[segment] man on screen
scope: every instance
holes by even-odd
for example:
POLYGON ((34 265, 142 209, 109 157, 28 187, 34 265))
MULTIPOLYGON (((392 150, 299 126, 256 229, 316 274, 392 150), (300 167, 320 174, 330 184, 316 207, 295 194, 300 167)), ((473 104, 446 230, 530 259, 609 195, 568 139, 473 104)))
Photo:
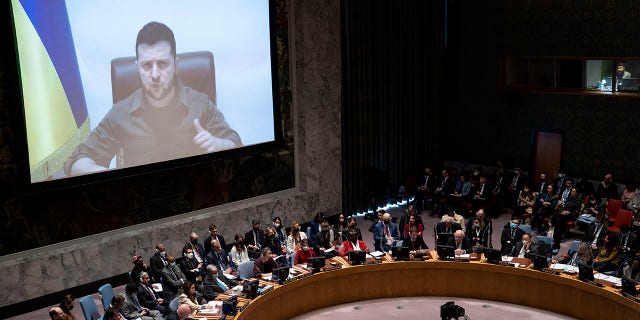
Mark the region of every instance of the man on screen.
POLYGON ((239 134, 228 126, 223 115, 204 93, 198 92, 184 85, 177 76, 177 67, 176 44, 173 32, 166 25, 156 22, 149 22, 138 32, 136 43, 136 64, 142 87, 126 98, 116 103, 105 117, 89 136, 86 141, 78 146, 64 166, 66 175, 74 175, 99 171, 107 169, 112 158, 118 154, 118 166, 127 167, 238 147, 242 145, 239 134))

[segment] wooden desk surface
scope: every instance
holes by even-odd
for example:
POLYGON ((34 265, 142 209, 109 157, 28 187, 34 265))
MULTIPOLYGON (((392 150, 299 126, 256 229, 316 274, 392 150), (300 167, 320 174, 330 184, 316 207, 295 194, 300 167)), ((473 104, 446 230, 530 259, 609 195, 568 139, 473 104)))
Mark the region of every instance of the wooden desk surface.
POLYGON ((274 290, 253 300, 244 310, 237 315, 235 319, 288 319, 318 309, 340 304, 372 299, 417 296, 431 296, 460 297, 511 303, 550 311, 580 319, 637 319, 640 314, 640 304, 622 296, 617 289, 606 287, 601 288, 575 280, 576 276, 548 274, 530 269, 501 266, 477 262, 445 262, 430 260, 407 262, 389 262, 370 265, 352 266, 337 270, 319 273, 279 286, 274 290))

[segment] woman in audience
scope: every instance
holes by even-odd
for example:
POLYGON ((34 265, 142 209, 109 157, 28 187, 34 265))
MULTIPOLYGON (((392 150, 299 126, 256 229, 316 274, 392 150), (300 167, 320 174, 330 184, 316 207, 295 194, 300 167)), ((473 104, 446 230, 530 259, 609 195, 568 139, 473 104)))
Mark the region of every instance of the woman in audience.
POLYGON ((304 264, 306 264, 309 258, 314 257, 316 257, 316 254, 313 248, 310 247, 310 243, 308 239, 303 239, 301 243, 301 248, 296 252, 294 261, 295 265, 304 264))
MULTIPOLYGON (((357 222, 355 218, 353 217, 349 217, 348 220, 348 228, 350 232, 350 230, 354 230, 356 231, 358 240, 362 240, 362 237, 360 229, 357 225, 357 222)), ((347 236, 348 238, 348 235, 347 236)))
POLYGON ((358 240, 358 235, 356 231, 352 229, 350 229, 349 234, 349 240, 344 241, 342 245, 341 249, 339 253, 343 257, 347 255, 349 251, 358 250, 368 251, 368 250, 364 241, 360 240, 358 240))
POLYGON ((290 264, 294 262, 294 258, 295 254, 300 248, 300 244, 302 240, 307 239, 307 235, 300 230, 300 225, 298 222, 294 222, 291 228, 290 234, 287 238, 286 244, 287 252, 287 257, 290 263, 290 264))
POLYGON ((347 240, 348 236, 348 222, 344 214, 340 213, 338 216, 338 222, 335 227, 335 231, 339 234, 341 235, 341 241, 343 241, 347 240))
MULTIPOLYGON (((593 252, 589 243, 585 242, 581 242, 578 247, 578 249, 570 254, 566 255, 563 259, 558 262, 562 264, 567 264, 576 267, 581 264, 583 265, 592 266, 594 261, 594 257, 593 252)), ((552 263, 557 263, 558 261, 552 259, 552 263)))
MULTIPOLYGON (((178 301, 179 305, 185 304, 188 305, 191 310, 190 317, 194 318, 197 316, 197 312, 201 309, 201 305, 198 301, 196 293, 195 284, 187 280, 183 286, 183 293, 179 297, 178 301)), ((213 306, 206 304, 205 308, 209 309, 213 308, 213 306)))
POLYGON ((404 226, 403 234, 403 238, 405 238, 409 236, 410 228, 414 226, 418 229, 418 235, 423 238, 424 227, 420 220, 420 222, 419 223, 417 216, 414 214, 409 214, 408 222, 409 223, 404 226))
POLYGON ((247 248, 244 244, 244 238, 242 234, 236 234, 234 240, 235 238, 235 243, 230 250, 232 261, 236 266, 236 267, 242 263, 250 260, 248 254, 247 248))
POLYGON ((259 278, 266 273, 272 273, 274 269, 278 268, 277 262, 273 259, 272 250, 268 247, 264 247, 261 254, 260 258, 256 259, 254 263, 254 277, 259 278))
POLYGON ((532 214, 533 210, 535 203, 537 195, 535 192, 532 192, 529 186, 525 185, 523 189, 519 192, 517 201, 516 202, 516 206, 514 214, 519 217, 524 213, 532 214))
POLYGON ((280 217, 274 217, 273 220, 273 228, 275 231, 277 237, 281 244, 284 244, 286 240, 286 233, 283 227, 280 217))
POLYGON ((599 272, 614 271, 617 269, 618 257, 620 252, 618 238, 614 232, 609 232, 604 238, 604 244, 599 250, 595 260, 593 269, 599 272))
POLYGON ((74 300, 72 296, 73 295, 67 294, 62 298, 60 303, 59 306, 61 308, 65 315, 67 320, 76 320, 76 319, 75 315, 70 311, 73 309, 74 304, 74 300))

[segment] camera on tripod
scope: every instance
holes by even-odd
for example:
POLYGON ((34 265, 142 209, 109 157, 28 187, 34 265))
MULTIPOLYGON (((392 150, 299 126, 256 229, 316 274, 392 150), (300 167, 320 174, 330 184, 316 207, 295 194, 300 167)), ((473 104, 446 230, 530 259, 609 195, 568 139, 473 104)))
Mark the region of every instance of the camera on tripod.
POLYGON ((449 301, 441 306, 441 311, 440 315, 442 320, 459 319, 457 318, 465 316, 465 312, 464 308, 461 307, 456 305, 453 301, 449 301))

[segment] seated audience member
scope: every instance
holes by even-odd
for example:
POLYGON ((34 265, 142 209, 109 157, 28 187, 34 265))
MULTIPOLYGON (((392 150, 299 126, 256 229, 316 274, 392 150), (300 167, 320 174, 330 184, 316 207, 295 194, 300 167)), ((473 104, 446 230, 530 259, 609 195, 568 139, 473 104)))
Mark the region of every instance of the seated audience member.
POLYGON ((454 236, 448 240, 447 246, 454 246, 454 255, 460 255, 468 253, 471 253, 472 250, 471 241, 465 237, 464 231, 460 230, 454 231, 454 236))
POLYGON ((602 213, 598 213, 595 218, 594 222, 587 230, 584 235, 583 241, 589 243, 592 249, 596 252, 597 248, 601 246, 604 238, 607 233, 607 227, 603 224, 604 214, 602 213))
POLYGON ((113 309, 107 309, 104 314, 102 319, 105 320, 123 320, 124 318, 117 312, 113 309))
POLYGON ((622 271, 622 275, 632 280, 636 281, 636 283, 640 283, 640 258, 634 258, 634 259, 630 261, 628 265, 624 266, 622 271))
POLYGON ((594 187, 593 183, 589 181, 589 179, 585 176, 584 176, 580 178, 580 179, 575 185, 578 190, 579 193, 586 196, 587 195, 592 196, 590 195, 595 195, 595 188, 594 187))
MULTIPOLYGON (((196 294, 196 285, 188 280, 183 286, 183 291, 178 300, 179 305, 187 305, 190 310, 190 314, 189 312, 190 317, 196 317, 198 312, 202 308, 196 294)), ((210 305, 205 303, 204 308, 210 309, 214 307, 210 305)))
POLYGON ((176 261, 174 256, 167 257, 168 264, 162 269, 161 273, 163 288, 163 296, 165 300, 170 301, 179 295, 180 290, 187 279, 186 278, 175 261, 176 261))
POLYGON ((357 222, 355 218, 353 217, 349 217, 348 220, 348 229, 350 230, 354 230, 356 231, 358 236, 358 240, 362 240, 361 230, 360 229, 357 225, 357 222))
POLYGON ((53 307, 49 309, 49 315, 51 320, 63 320, 67 317, 66 315, 60 307, 53 307))
POLYGON ((377 217, 376 220, 374 220, 372 224, 368 229, 369 232, 374 233, 376 227, 379 222, 382 222, 383 219, 383 215, 387 212, 383 209, 378 209, 376 212, 377 217))
POLYGON ((278 268, 277 262, 273 259, 273 255, 271 251, 268 247, 263 248, 261 256, 255 260, 254 265, 253 273, 255 278, 260 278, 263 274, 268 273, 272 273, 274 269, 278 268))
POLYGON ((112 299, 108 309, 106 310, 105 315, 107 314, 114 319, 120 320, 124 320, 127 319, 121 309, 123 307, 125 299, 122 295, 115 295, 112 299))
POLYGON ((481 221, 478 217, 474 217, 469 227, 466 232, 466 237, 471 240, 473 247, 479 247, 489 248, 489 238, 490 236, 488 232, 490 228, 482 228, 481 221))
POLYGON ((201 291, 203 296, 206 301, 211 301, 215 299, 220 293, 224 293, 225 291, 220 285, 218 281, 218 270, 214 264, 210 264, 206 266, 207 273, 203 280, 202 285, 202 289, 201 291))
POLYGON ((456 182, 454 190, 450 198, 453 206, 459 210, 460 212, 467 213, 467 209, 462 207, 463 202, 471 200, 471 195, 472 185, 471 183, 464 174, 461 174, 456 182))
MULTIPOLYGON (((131 281, 135 283, 140 283, 140 280, 138 276, 143 271, 148 273, 152 276, 151 270, 144 262, 143 257, 139 255, 136 255, 132 258, 134 266, 131 272, 132 277, 131 281)), ((154 280, 156 279, 152 279, 152 282, 160 282, 160 279, 154 280)))
POLYGON ((225 275, 231 275, 237 277, 238 275, 231 262, 229 256, 217 240, 212 240, 212 251, 207 257, 207 264, 216 266, 218 273, 218 278, 223 282, 229 286, 234 286, 238 284, 237 280, 230 279, 225 275))
POLYGON ((131 320, 135 319, 150 320, 158 320, 163 319, 161 313, 157 310, 151 310, 142 306, 139 302, 137 295, 137 290, 139 285, 135 283, 130 283, 125 286, 124 302, 121 307, 120 311, 124 316, 127 319, 131 320))
POLYGON ((236 234, 234 238, 235 242, 230 251, 231 256, 233 264, 237 267, 239 265, 244 262, 250 261, 249 254, 248 256, 248 251, 244 243, 244 237, 240 234, 236 234))
POLYGON ((445 222, 449 217, 452 217, 455 223, 459 224, 462 230, 464 231, 466 226, 465 225, 464 217, 456 212, 450 208, 446 208, 444 209, 445 213, 442 217, 441 222, 445 222))
POLYGON ((521 217, 522 213, 533 214, 533 208, 535 205, 537 197, 536 193, 532 191, 528 185, 525 185, 522 190, 520 190, 517 196, 516 205, 514 209, 514 215, 521 217))
POLYGON ((197 261, 193 252, 192 248, 188 246, 184 248, 183 255, 184 259, 180 264, 180 268, 182 272, 186 277, 190 281, 194 283, 202 281, 202 276, 205 264, 197 261))
POLYGON ((402 230, 403 230, 403 238, 404 238, 408 237, 410 233, 410 229, 414 227, 418 230, 419 237, 423 237, 424 229, 424 227, 421 219, 419 219, 417 215, 413 214, 409 214, 407 223, 404 226, 402 230))
POLYGON ((409 250, 409 256, 410 260, 428 255, 429 255, 429 248, 422 237, 419 234, 419 230, 416 226, 412 226, 409 235, 403 239, 402 247, 407 247, 409 250))
POLYGON ((151 256, 150 261, 150 267, 152 276, 154 279, 154 281, 160 281, 161 277, 161 272, 164 267, 168 264, 166 258, 167 254, 165 248, 163 244, 159 243, 156 246, 154 255, 151 256))
POLYGON ((595 217, 597 216, 599 212, 598 205, 596 200, 595 195, 590 195, 586 197, 587 201, 585 202, 580 214, 580 215, 576 221, 576 225, 578 229, 584 232, 588 229, 591 224, 595 221, 595 217))
POLYGON ((281 218, 277 216, 273 218, 273 228, 280 243, 284 245, 286 240, 286 232, 284 228, 283 227, 281 218))
POLYGON ((298 222, 294 222, 291 228, 289 236, 287 237, 286 244, 288 260, 292 263, 294 262, 295 253, 300 249, 302 240, 307 239, 306 233, 300 230, 300 225, 298 222))
POLYGON ((170 313, 169 305, 169 301, 166 301, 158 296, 155 292, 151 286, 151 282, 150 277, 148 273, 143 271, 139 275, 140 285, 139 283, 136 295, 139 302, 142 307, 151 310, 157 310, 162 314, 166 316, 170 313))
POLYGON ((250 258, 253 259, 257 258, 260 255, 262 243, 264 242, 264 232, 261 228, 261 224, 259 220, 255 219, 252 222, 252 230, 245 233, 244 240, 245 244, 247 247, 250 258))
POLYGON ((617 270, 618 258, 620 253, 618 239, 615 234, 615 233, 611 232, 604 236, 604 245, 599 248, 597 256, 596 256, 593 268, 596 271, 600 272, 613 271, 617 270))
POLYGON ((336 257, 339 253, 336 248, 337 243, 339 246, 339 241, 338 236, 334 234, 333 229, 332 231, 329 224, 326 220, 321 223, 321 231, 317 233, 316 237, 315 248, 317 254, 328 258, 336 257))
POLYGON ((212 250, 211 243, 212 240, 216 240, 220 243, 221 247, 225 249, 226 251, 228 248, 226 242, 223 236, 218 234, 218 227, 214 224, 210 224, 209 229, 210 235, 205 239, 204 244, 204 256, 207 256, 211 251, 212 250))
POLYGON ((64 296, 63 297, 60 302, 59 307, 64 313, 66 317, 66 320, 76 320, 75 314, 71 312, 74 306, 74 299, 72 295, 68 294, 64 296))
POLYGON ((341 213, 339 214, 338 215, 338 221, 336 225, 334 227, 334 232, 338 233, 339 234, 339 238, 341 242, 346 240, 348 237, 348 224, 346 216, 342 213, 341 213))
POLYGON ((269 247, 273 253, 277 255, 281 255, 285 253, 284 251, 283 253, 283 246, 284 244, 280 242, 276 233, 275 229, 271 227, 267 227, 265 230, 265 239, 262 245, 263 249, 265 247, 269 247))
POLYGON ((600 205, 606 206, 606 199, 617 199, 619 198, 617 185, 613 181, 613 176, 611 173, 607 173, 602 181, 598 185, 596 192, 596 196, 600 201, 600 205))
POLYGON ((187 248, 191 248, 195 259, 196 259, 198 263, 205 264, 206 255, 205 252, 204 247, 198 240, 199 238, 197 233, 193 232, 190 233, 189 241, 186 242, 183 248, 183 253, 187 248))
POLYGON ((320 212, 317 212, 315 216, 313 221, 310 224, 310 231, 308 235, 308 237, 310 241, 312 246, 317 247, 317 245, 315 239, 316 235, 320 232, 321 227, 321 223, 325 220, 324 214, 320 212))
POLYGON ((461 226, 457 223, 455 223, 453 217, 448 216, 443 222, 439 222, 436 226, 436 244, 446 244, 449 238, 453 237, 453 233, 459 230, 462 230, 461 226))
POLYGON ((472 190, 472 201, 475 209, 484 208, 488 208, 492 200, 492 189, 488 182, 487 176, 482 175, 478 177, 478 182, 472 190))
POLYGON ((316 257, 316 254, 313 248, 310 247, 310 241, 307 239, 303 239, 301 243, 300 250, 299 248, 296 252, 294 260, 294 264, 297 265, 302 264, 306 264, 309 258, 314 257, 316 257))
POLYGON ((349 251, 358 250, 369 251, 366 246, 365 242, 363 240, 359 240, 358 238, 358 234, 354 229, 350 229, 348 235, 349 239, 344 241, 344 242, 340 251, 340 256, 347 256, 347 255, 349 251))
POLYGON ((560 261, 552 260, 552 263, 558 263, 567 264, 576 267, 582 264, 583 265, 592 266, 594 261, 594 255, 589 243, 585 242, 581 242, 578 247, 576 251, 566 255, 560 261))
POLYGON ((559 198, 558 194, 556 192, 553 184, 548 184, 546 188, 546 192, 541 195, 538 200, 538 211, 534 215, 532 224, 532 228, 538 229, 538 235, 546 234, 549 228, 549 224, 544 221, 550 220, 554 212, 558 202, 559 198))
POLYGON ((508 255, 513 257, 526 258, 530 259, 530 253, 537 253, 537 247, 532 243, 530 235, 524 232, 521 239, 517 241, 512 250, 508 255))
POLYGON ((567 188, 569 194, 566 199, 559 206, 559 208, 554 215, 553 221, 555 228, 553 233, 554 241, 554 249, 559 249, 561 243, 567 230, 567 222, 576 220, 579 215, 583 205, 583 201, 582 196, 578 193, 577 188, 573 187, 571 188, 567 188))
POLYGON ((520 220, 517 218, 513 218, 503 229, 501 236, 501 251, 503 255, 507 255, 511 253, 516 242, 521 239, 524 232, 519 228, 520 220))
POLYGON ((627 224, 622 224, 620 228, 616 235, 620 244, 620 260, 625 260, 632 257, 637 255, 639 246, 638 241, 638 237, 635 232, 631 231, 631 227, 627 224))
POLYGON ((631 183, 627 183, 625 186, 625 190, 624 188, 621 198, 621 199, 624 203, 625 208, 627 205, 631 200, 631 199, 637 195, 637 189, 635 185, 631 183))

